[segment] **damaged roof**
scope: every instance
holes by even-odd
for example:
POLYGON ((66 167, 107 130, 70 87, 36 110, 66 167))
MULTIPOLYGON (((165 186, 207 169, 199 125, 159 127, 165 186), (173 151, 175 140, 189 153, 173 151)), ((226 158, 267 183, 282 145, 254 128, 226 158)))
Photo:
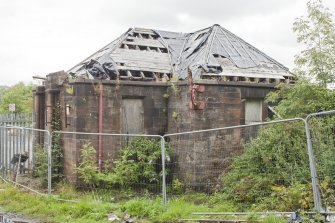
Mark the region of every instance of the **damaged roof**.
POLYGON ((168 80, 174 76, 181 80, 187 79, 187 69, 190 68, 194 79, 209 79, 214 77, 226 81, 244 81, 260 83, 274 83, 292 80, 292 75, 286 67, 251 45, 219 25, 215 25, 192 33, 181 33, 158 30, 139 28, 132 28, 115 40, 80 63, 67 72, 76 77, 82 76, 92 79, 114 79, 118 78, 122 79, 139 80, 168 80))

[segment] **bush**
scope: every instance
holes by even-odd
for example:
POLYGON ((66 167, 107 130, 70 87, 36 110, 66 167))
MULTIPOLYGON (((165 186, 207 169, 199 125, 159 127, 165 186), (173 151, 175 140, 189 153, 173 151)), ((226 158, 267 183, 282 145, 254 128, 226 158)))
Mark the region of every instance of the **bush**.
POLYGON ((303 125, 293 125, 289 124, 279 124, 263 127, 256 138, 245 144, 245 152, 241 155, 234 158, 231 169, 226 175, 222 176, 222 180, 224 185, 223 191, 227 193, 229 198, 240 203, 252 204, 257 202, 268 196, 272 193, 272 186, 278 185, 285 186, 292 185, 298 182, 307 182, 310 178, 308 157, 303 125))
POLYGON ((35 167, 34 173, 33 173, 35 177, 39 177, 42 187, 47 187, 48 183, 48 154, 47 149, 42 146, 42 145, 39 144, 35 146, 35 158, 36 156, 35 163, 35 167))
MULTIPOLYGON (((267 126, 260 129, 257 137, 248 142, 244 146, 245 150, 243 154, 234 158, 229 172, 222 176, 223 190, 229 199, 249 207, 253 204, 258 204, 263 207, 278 209, 290 211, 300 208, 306 210, 311 210, 312 204, 311 180, 308 154, 305 131, 304 127, 302 123, 292 125, 292 123, 286 123, 267 126)), ((310 123, 317 173, 320 180, 322 193, 327 203, 332 203, 335 197, 330 195, 333 190, 335 184, 333 176, 335 176, 335 161, 333 158, 335 154, 334 139, 334 130, 335 116, 333 117, 325 117, 312 119, 310 123)))
POLYGON ((153 184, 158 185, 161 181, 161 147, 160 142, 144 138, 136 138, 131 143, 120 150, 119 158, 115 162, 110 165, 105 165, 105 169, 100 173, 97 172, 96 150, 89 144, 84 144, 81 155, 81 161, 79 165, 76 169, 77 172, 84 183, 97 186, 97 185, 106 187, 119 186, 126 188, 134 188, 140 184, 146 185, 147 189, 149 184, 153 184))

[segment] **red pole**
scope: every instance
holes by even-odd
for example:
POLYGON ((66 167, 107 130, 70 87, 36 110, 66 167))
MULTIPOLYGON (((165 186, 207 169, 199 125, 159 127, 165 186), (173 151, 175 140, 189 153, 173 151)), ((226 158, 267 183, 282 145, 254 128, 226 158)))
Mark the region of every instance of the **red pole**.
POLYGON ((102 98, 103 98, 102 82, 100 79, 99 86, 99 130, 98 147, 98 162, 99 172, 101 172, 102 168, 102 134, 101 136, 102 130, 102 108, 103 102, 102 98))

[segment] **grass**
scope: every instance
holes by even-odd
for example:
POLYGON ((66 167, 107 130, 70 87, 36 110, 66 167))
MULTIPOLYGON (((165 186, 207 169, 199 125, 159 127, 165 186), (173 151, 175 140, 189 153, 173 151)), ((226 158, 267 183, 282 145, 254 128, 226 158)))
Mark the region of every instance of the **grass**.
MULTIPOLYGON (((0 205, 3 211, 20 213, 30 217, 39 219, 43 222, 50 223, 66 222, 79 223, 107 222, 107 215, 110 213, 116 214, 121 219, 127 215, 137 218, 136 222, 148 223, 149 222, 175 222, 179 219, 192 219, 202 217, 191 214, 195 212, 226 212, 237 211, 235 206, 231 203, 226 201, 220 194, 209 197, 209 196, 199 193, 187 194, 178 198, 170 199, 166 208, 162 206, 162 200, 159 198, 135 198, 126 201, 112 202, 99 202, 91 198, 91 195, 79 194, 72 188, 67 185, 62 185, 57 189, 60 193, 59 197, 64 198, 72 198, 81 196, 81 200, 77 202, 68 202, 60 201, 50 197, 33 194, 21 190, 8 184, 0 183, 0 187, 5 189, 0 194, 0 205)), ((277 222, 285 222, 274 216, 270 216, 263 221, 268 223, 277 222)))

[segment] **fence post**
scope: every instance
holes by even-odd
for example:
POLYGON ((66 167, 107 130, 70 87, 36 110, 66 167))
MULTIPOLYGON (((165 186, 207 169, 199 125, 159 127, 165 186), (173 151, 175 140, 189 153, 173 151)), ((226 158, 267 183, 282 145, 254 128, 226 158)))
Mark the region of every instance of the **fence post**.
POLYGON ((166 193, 166 181, 165 158, 166 158, 165 153, 165 141, 164 137, 161 136, 161 148, 162 164, 162 198, 163 204, 165 207, 167 202, 166 193))
POLYGON ((315 208, 318 212, 324 212, 326 211, 324 207, 322 207, 322 205, 320 193, 319 188, 319 184, 316 171, 313 151, 310 133, 310 130, 308 122, 310 118, 318 115, 333 114, 335 113, 335 110, 329 110, 331 111, 327 111, 315 113, 310 114, 304 119, 306 132, 308 149, 310 165, 310 168, 312 180, 313 193, 315 208))
POLYGON ((48 136, 48 195, 51 196, 52 177, 51 169, 52 165, 52 151, 51 153, 52 147, 52 134, 48 131, 47 130, 48 136))
POLYGON ((311 140, 310 131, 307 121, 307 117, 304 121, 305 126, 305 130, 307 139, 308 155, 309 157, 310 169, 312 184, 313 193, 314 205, 317 212, 322 212, 323 210, 322 206, 321 205, 320 194, 318 186, 318 181, 315 166, 314 156, 312 146, 311 140))

